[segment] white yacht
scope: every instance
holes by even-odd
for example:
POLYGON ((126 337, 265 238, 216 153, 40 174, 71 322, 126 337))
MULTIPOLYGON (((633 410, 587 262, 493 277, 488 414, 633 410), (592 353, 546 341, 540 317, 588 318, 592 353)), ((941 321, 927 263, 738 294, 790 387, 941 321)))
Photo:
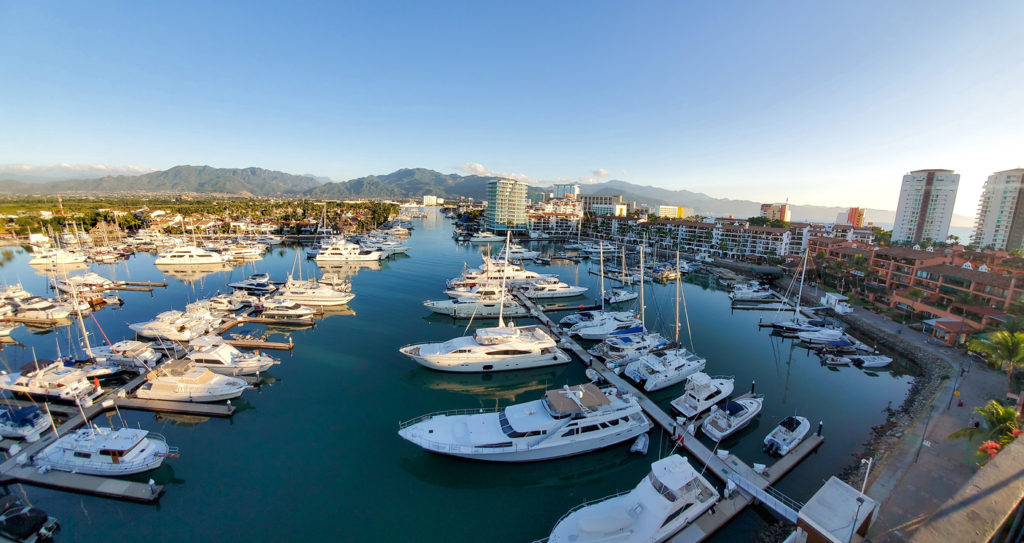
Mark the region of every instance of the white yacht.
POLYGON ((642 331, 637 333, 614 335, 609 336, 600 343, 588 350, 589 354, 602 358, 609 367, 613 367, 611 363, 616 363, 621 366, 636 359, 641 355, 649 351, 663 348, 669 345, 669 341, 657 333, 642 331))
POLYGON ((612 388, 601 389, 590 383, 548 391, 542 399, 490 411, 476 409, 426 415, 400 424, 399 436, 432 452, 482 460, 513 462, 542 460, 581 454, 627 441, 650 430, 653 425, 644 414, 636 398, 612 388))
POLYGON ((211 311, 215 311, 233 313, 245 307, 251 307, 260 303, 260 298, 239 289, 231 294, 219 294, 207 300, 206 300, 211 311))
POLYGON ((835 341, 839 341, 848 339, 848 337, 844 331, 839 329, 819 329, 819 330, 807 332, 801 332, 797 334, 798 338, 806 343, 829 343, 835 341))
POLYGON ((396 254, 403 254, 407 252, 409 247, 402 244, 392 237, 366 237, 360 241, 360 246, 367 250, 374 251, 381 251, 384 257, 389 257, 396 254))
POLYGON ((113 281, 105 278, 93 272, 87 272, 83 274, 70 275, 65 279, 55 281, 56 288, 66 293, 81 293, 107 290, 113 288, 118 285, 113 281))
POLYGON ((697 372, 688 377, 683 395, 671 401, 671 406, 679 412, 687 419, 693 419, 714 405, 727 398, 731 395, 734 389, 734 377, 712 377, 702 372, 697 372))
POLYGON ((0 293, 0 298, 10 301, 31 297, 31 293, 24 289, 20 282, 15 284, 6 285, 0 293))
POLYGON ((107 346, 90 347, 89 354, 94 358, 111 360, 128 367, 134 366, 138 367, 153 368, 163 358, 164 354, 153 349, 150 343, 133 340, 123 340, 107 346))
POLYGON ((512 261, 533 260, 540 256, 540 252, 536 251, 528 250, 517 244, 510 244, 501 251, 497 257, 499 259, 506 259, 512 261))
POLYGON ((505 290, 498 283, 493 284, 487 283, 485 284, 480 284, 470 287, 456 287, 445 290, 445 294, 452 298, 462 298, 499 297, 505 290))
POLYGON ((270 282, 270 273, 260 273, 251 275, 244 280, 228 283, 228 286, 238 290, 262 294, 267 294, 276 291, 277 287, 270 282))
POLYGON ((129 328, 144 337, 159 339, 165 339, 173 341, 189 341, 207 333, 214 328, 216 321, 212 316, 199 314, 192 314, 175 310, 169 310, 158 314, 153 320, 144 322, 129 324, 129 328))
POLYGON ((712 406, 711 413, 705 420, 701 428, 708 437, 717 442, 731 435, 749 424, 761 411, 763 404, 763 397, 755 397, 753 398, 742 398, 726 402, 722 407, 712 406))
POLYGON ((205 368, 220 374, 233 376, 248 375, 256 375, 281 362, 271 357, 258 352, 260 351, 244 353, 226 342, 220 336, 208 335, 193 340, 189 343, 192 349, 186 356, 201 368, 205 368))
POLYGON ((627 542, 664 542, 699 517, 716 503, 720 497, 717 490, 681 456, 674 454, 652 464, 650 473, 631 491, 581 505, 573 509, 559 520, 548 538, 548 543, 627 542))
POLYGON ((862 368, 878 368, 887 366, 891 364, 893 360, 891 357, 880 355, 864 355, 854 354, 852 355, 846 355, 855 366, 862 368))
POLYGON ((560 319, 559 323, 560 327, 568 329, 577 324, 584 323, 595 323, 604 318, 609 317, 627 317, 634 316, 633 312, 625 311, 620 312, 598 311, 582 311, 570 314, 560 319))
POLYGON ((93 426, 80 428, 59 438, 36 455, 32 462, 39 469, 50 469, 90 475, 111 476, 131 475, 157 469, 165 458, 178 456, 177 450, 168 446, 163 436, 140 429, 122 428, 115 430, 110 428, 93 426))
POLYGON ((29 265, 37 266, 40 265, 45 266, 86 263, 87 256, 81 253, 73 252, 61 249, 49 249, 38 252, 32 254, 34 255, 29 261, 29 265))
POLYGON ((301 305, 294 301, 278 297, 266 301, 261 316, 266 318, 281 319, 285 319, 312 320, 318 311, 308 306, 301 305))
POLYGON ((46 429, 50 427, 51 422, 45 411, 38 406, 32 406, 18 407, 7 405, 0 407, 0 436, 12 439, 24 439, 35 442, 46 429))
POLYGON ((135 392, 138 398, 174 401, 201 402, 213 402, 237 398, 248 386, 244 380, 217 374, 204 367, 199 367, 191 360, 173 360, 165 363, 147 375, 147 381, 135 392))
POLYGON ((336 238, 327 245, 323 245, 317 253, 315 257, 315 262, 346 261, 360 261, 364 260, 375 261, 380 261, 384 254, 379 250, 366 249, 357 244, 348 241, 343 238, 336 238))
POLYGON ((27 319, 50 320, 67 319, 76 308, 70 305, 35 296, 32 296, 14 301, 18 316, 27 319))
POLYGON ((706 365, 706 360, 684 348, 677 347, 653 350, 644 354, 627 365, 623 373, 637 383, 642 383, 644 390, 649 392, 663 389, 681 382, 688 377, 705 369, 706 365))
POLYGON ((523 292, 528 298, 535 299, 543 299, 563 297, 572 297, 584 294, 589 289, 585 287, 573 286, 552 277, 541 278, 527 284, 522 287, 523 292))
POLYGON ((314 279, 304 280, 297 280, 289 278, 285 284, 281 286, 277 296, 292 301, 315 306, 334 306, 348 304, 356 295, 348 291, 351 285, 347 281, 336 286, 332 286, 314 279))
POLYGON ((503 237, 488 231, 481 231, 476 233, 475 233, 469 238, 469 242, 473 243, 482 242, 496 242, 503 241, 506 239, 503 237))
POLYGON ((485 283, 499 283, 503 281, 509 286, 519 286, 530 283, 543 278, 550 278, 555 276, 538 273, 504 261, 498 261, 485 257, 483 265, 479 268, 466 270, 462 275, 448 281, 448 288, 460 286, 472 286, 485 283))
POLYGON ((484 372, 523 369, 563 364, 571 361, 570 356, 558 348, 556 340, 541 326, 518 327, 511 325, 477 329, 474 335, 456 338, 440 343, 430 343, 409 345, 401 348, 400 352, 412 358, 425 367, 441 371, 460 372, 484 372))
POLYGON ((612 288, 605 292, 604 299, 607 304, 613 304, 622 303, 634 300, 638 298, 638 294, 636 291, 624 288, 612 288))
POLYGON ((432 301, 424 301, 424 306, 436 313, 447 315, 456 318, 496 318, 502 315, 512 317, 529 316, 529 309, 522 305, 513 296, 505 296, 502 303, 502 297, 486 297, 482 296, 475 298, 463 298, 432 301))
POLYGON ((35 398, 57 400, 81 404, 87 407, 91 405, 95 399, 101 395, 103 391, 88 377, 86 372, 80 369, 67 367, 59 361, 54 361, 46 364, 38 369, 22 373, 12 373, 0 372, 0 389, 9 391, 16 394, 22 394, 35 398))
POLYGON ((584 321, 569 327, 568 334, 587 340, 603 340, 610 336, 640 333, 644 330, 641 320, 631 313, 627 311, 625 314, 617 313, 605 313, 595 317, 592 321, 584 321))
POLYGON ((207 265, 221 265, 225 263, 224 257, 217 253, 193 246, 182 246, 173 248, 169 251, 159 255, 153 263, 157 266, 165 265, 170 266, 188 265, 186 266, 207 265))
POLYGON ((781 457, 786 455, 802 441, 807 435, 810 429, 810 423, 805 417, 797 416, 789 416, 782 420, 778 426, 772 430, 764 440, 764 449, 768 454, 781 457))

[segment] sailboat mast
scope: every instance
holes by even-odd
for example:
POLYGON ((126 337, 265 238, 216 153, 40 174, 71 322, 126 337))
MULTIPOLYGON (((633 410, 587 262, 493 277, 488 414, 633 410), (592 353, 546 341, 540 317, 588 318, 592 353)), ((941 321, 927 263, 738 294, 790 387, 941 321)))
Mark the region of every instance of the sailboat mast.
POLYGON ((506 242, 504 251, 505 255, 505 264, 503 268, 502 277, 501 289, 499 303, 499 320, 498 327, 502 329, 505 325, 503 319, 503 309, 506 292, 506 281, 509 262, 508 258, 509 254, 510 236, 510 231, 506 231, 506 242))
POLYGON ((677 249, 676 260, 676 272, 677 276, 676 280, 675 321, 675 341, 678 345, 679 338, 680 324, 680 278, 679 274, 680 268, 680 259, 678 250, 677 249))
POLYGON ((804 261, 801 272, 801 277, 799 286, 795 312, 795 318, 799 320, 800 314, 800 306, 802 298, 802 289, 804 282, 809 253, 809 248, 805 249, 805 254, 804 261))
POLYGON ((599 253, 600 257, 599 264, 599 271, 601 291, 601 309, 603 313, 605 309, 605 293, 604 284, 603 261, 603 240, 599 244, 599 253))
POLYGON ((640 313, 642 328, 646 331, 645 316, 644 287, 644 255, 646 243, 646 236, 644 236, 642 244, 640 247, 640 259, 639 263, 640 273, 640 313))

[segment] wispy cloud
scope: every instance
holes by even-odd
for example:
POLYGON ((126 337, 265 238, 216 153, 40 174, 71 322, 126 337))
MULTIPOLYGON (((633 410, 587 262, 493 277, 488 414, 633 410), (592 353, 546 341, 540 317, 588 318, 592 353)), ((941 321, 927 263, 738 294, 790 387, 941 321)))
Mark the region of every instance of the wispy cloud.
POLYGON ((52 180, 99 177, 111 175, 137 175, 157 171, 152 168, 147 168, 131 165, 79 164, 58 163, 54 165, 0 164, 0 176, 23 178, 31 180, 52 180))
POLYGON ((462 172, 473 175, 497 177, 508 178, 523 182, 528 184, 539 185, 545 184, 545 182, 520 173, 514 173, 498 172, 490 169, 479 163, 465 163, 457 168, 462 172))
POLYGON ((609 172, 603 168, 599 168, 599 169, 593 171, 592 173, 594 177, 596 177, 601 178, 609 176, 609 172))

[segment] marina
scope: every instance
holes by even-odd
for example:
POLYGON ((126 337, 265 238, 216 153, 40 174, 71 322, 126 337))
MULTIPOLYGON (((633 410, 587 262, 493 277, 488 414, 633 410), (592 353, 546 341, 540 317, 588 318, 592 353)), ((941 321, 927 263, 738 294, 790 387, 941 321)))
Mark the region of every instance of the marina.
MULTIPOLYGON (((300 484, 309 490, 300 501, 313 508, 287 537, 381 539, 400 539, 404 534, 379 511, 371 513, 366 523, 341 528, 321 518, 316 504, 332 502, 332 485, 318 484, 321 479, 362 486, 361 496, 341 498, 340 508, 356 508, 366 499, 386 499, 387 489, 367 482, 379 477, 433 499, 412 511, 412 519, 445 519, 453 505, 474 514, 462 517, 467 529, 498 542, 546 537, 563 512, 584 501, 633 487, 654 460, 676 449, 720 486, 728 470, 746 475, 757 488, 774 488, 795 500, 805 500, 864 439, 888 402, 900 400, 911 380, 897 369, 873 378, 854 368, 822 368, 814 354, 756 327, 761 312, 733 312, 726 292, 704 286, 700 274, 687 275, 684 285, 698 353, 708 359, 709 372, 735 375, 739 393, 752 380, 767 399, 759 419, 720 446, 731 454, 720 459, 711 441, 687 435, 679 447, 668 402, 683 392, 681 386, 641 396, 641 406, 655 424, 647 456, 630 456, 627 444, 564 459, 521 464, 490 465, 433 455, 403 441, 396 433, 396 422, 441 409, 491 408, 536 398, 546 389, 587 382, 582 361, 591 359, 582 344, 559 337, 559 346, 573 352, 575 363, 492 374, 446 374, 423 368, 397 351, 412 341, 445 341, 497 320, 457 321, 422 308, 422 300, 440 298, 446 281, 480 262, 481 244, 453 246, 448 223, 435 213, 417 219, 407 255, 397 255, 370 268, 351 267, 352 311, 328 312, 303 327, 244 313, 214 329, 230 344, 254 349, 295 348, 294 353, 260 376, 260 383, 229 404, 162 403, 111 394, 118 411, 96 407, 90 414, 100 425, 140 427, 165 435, 182 452, 150 475, 130 478, 127 482, 162 486, 159 509, 136 505, 128 494, 118 501, 87 495, 36 488, 32 494, 70 529, 97 531, 107 537, 128 536, 127 528, 102 515, 82 514, 81 499, 87 511, 110 510, 158 527, 170 537, 189 533, 172 519, 180 514, 197 514, 210 503, 203 489, 222 489, 241 500, 272 500, 300 484), (779 460, 762 453, 761 441, 767 431, 794 410, 833 429, 826 444, 812 436, 779 460), (527 519, 518 537, 495 529, 496 517, 478 502, 498 491, 527 519), (317 432, 322 438, 315 451, 296 451, 277 438, 280 427, 317 432), (244 459, 232 469, 212 471, 202 457, 210 445, 221 455, 244 459), (364 416, 332 420, 330 413, 364 413, 360 400, 369 391, 376 396, 375 407, 364 416), (366 435, 374 446, 357 447, 347 435, 366 435), (315 409, 296 419, 297 409, 315 397, 315 409), (854 412, 839 406, 850 400, 865 407, 854 412), (762 475, 752 475, 754 463, 768 466, 762 475), (781 477, 790 470, 800 476, 781 477)), ((143 252, 117 265, 93 264, 102 275, 168 285, 166 291, 124 293, 125 305, 93 313, 110 341, 135 337, 124 323, 145 320, 158 312, 224 292, 225 285, 263 271, 280 280, 293 269, 295 247, 280 247, 257 263, 213 272, 195 280, 163 275, 143 252)), ((548 326, 550 315, 599 308, 600 277, 586 273, 598 263, 562 261, 549 265, 526 265, 537 272, 558 274, 560 281, 589 288, 585 296, 532 305, 537 317, 515 317, 515 324, 548 326)), ((738 491, 688 527, 723 541, 764 528, 764 514, 738 491)), ((2 354, 12 369, 31 361, 31 348, 42 359, 55 356, 55 338, 65 338, 71 328, 63 325, 40 334, 18 328, 2 354)), ((648 327, 668 333, 674 285, 648 284, 648 327)), ((242 526, 240 536, 253 541, 275 541, 284 535, 242 526)), ((304 277, 318 277, 319 266, 304 259, 299 263, 304 277)), ((21 277, 28 291, 38 291, 46 276, 21 277)), ((54 413, 72 420, 77 410, 56 403, 54 413)), ((631 385, 609 371, 609 382, 625 391, 631 385)), ((210 537, 240 537, 210 524, 210 537)), ((531 247, 558 246, 544 241, 531 247)))

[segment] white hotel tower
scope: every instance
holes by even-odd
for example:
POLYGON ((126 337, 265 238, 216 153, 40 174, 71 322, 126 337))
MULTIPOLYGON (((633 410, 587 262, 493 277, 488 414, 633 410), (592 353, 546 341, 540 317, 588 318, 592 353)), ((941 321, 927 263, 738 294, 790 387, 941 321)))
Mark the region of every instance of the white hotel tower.
POLYGON ((913 171, 904 175, 897 209, 892 237, 892 243, 909 241, 916 243, 926 239, 943 242, 947 239, 960 177, 951 170, 937 169, 913 171))
POLYGON ((1019 168, 994 173, 986 180, 982 194, 979 200, 978 213, 971 242, 982 249, 990 246, 998 250, 1024 249, 1024 169, 1019 168))

